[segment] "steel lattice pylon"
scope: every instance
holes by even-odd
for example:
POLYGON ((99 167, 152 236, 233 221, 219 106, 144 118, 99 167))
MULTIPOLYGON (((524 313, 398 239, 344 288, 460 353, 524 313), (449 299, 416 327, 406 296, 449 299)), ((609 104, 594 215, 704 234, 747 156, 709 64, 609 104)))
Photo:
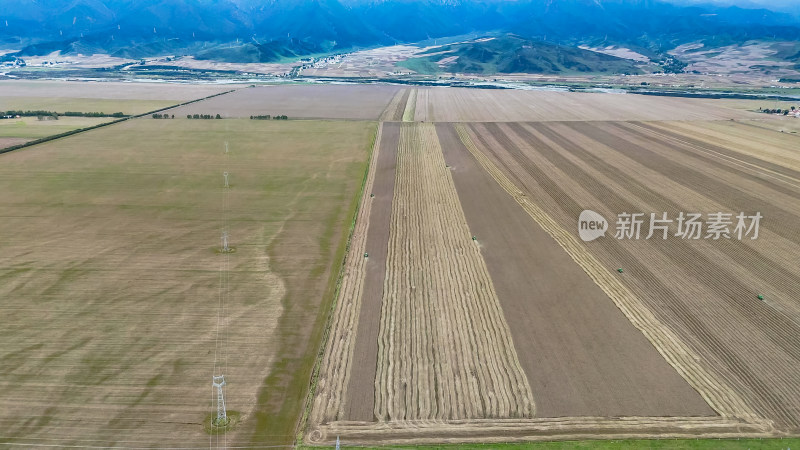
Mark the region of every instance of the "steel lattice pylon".
POLYGON ((223 231, 222 234, 222 252, 226 253, 230 252, 230 249, 228 240, 229 236, 227 231, 223 231))
POLYGON ((227 424, 227 417, 224 398, 223 389, 222 389, 225 384, 224 375, 218 376, 212 376, 212 387, 217 388, 217 414, 215 423, 213 425, 219 426, 223 426, 227 424))

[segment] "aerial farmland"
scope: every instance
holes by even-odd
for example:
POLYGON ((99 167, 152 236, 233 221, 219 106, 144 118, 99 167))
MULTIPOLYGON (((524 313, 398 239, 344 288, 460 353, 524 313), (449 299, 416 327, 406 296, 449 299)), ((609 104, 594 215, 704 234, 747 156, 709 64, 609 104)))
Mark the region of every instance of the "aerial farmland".
POLYGON ((800 239, 796 227, 800 175, 795 137, 762 128, 761 118, 752 112, 703 101, 617 95, 412 88, 403 113, 382 124, 349 253, 315 389, 306 442, 320 444, 341 440, 363 444, 387 443, 466 442, 655 436, 766 437, 798 432, 797 329, 800 239), (659 211, 673 217, 684 211, 757 211, 765 217, 758 239, 708 240, 665 239, 678 231, 672 223, 661 239, 616 239, 612 233, 592 242, 582 242, 576 234, 580 212, 588 208, 610 218, 624 212, 659 211))
POLYGON ((2 80, 0 87, 0 150, 25 143, 96 126, 111 122, 122 117, 139 115, 224 92, 226 88, 200 85, 181 85, 173 86, 154 84, 73 82, 65 81, 14 81, 2 80))
POLYGON ((0 154, 0 314, 4 319, 0 357, 0 444, 21 446, 164 447, 370 446, 612 439, 788 438, 800 436, 800 156, 796 134, 782 131, 785 118, 757 113, 750 103, 630 94, 411 86, 395 84, 316 84, 247 86, 181 85, 177 88, 50 81, 34 89, 29 82, 0 83, 8 109, 49 107, 117 110, 140 117, 0 154), (582 239, 579 217, 588 209, 609 222, 603 236, 582 239), (701 212, 707 225, 697 239, 687 236, 682 217, 701 212), (643 219, 641 234, 619 228, 638 213, 643 219), (713 213, 730 214, 725 231, 711 225, 713 213), (216 423, 222 392, 228 418, 216 423), (288 115, 287 120, 255 120, 266 115, 288 115), (737 227, 737 214, 750 221, 744 229, 737 227))

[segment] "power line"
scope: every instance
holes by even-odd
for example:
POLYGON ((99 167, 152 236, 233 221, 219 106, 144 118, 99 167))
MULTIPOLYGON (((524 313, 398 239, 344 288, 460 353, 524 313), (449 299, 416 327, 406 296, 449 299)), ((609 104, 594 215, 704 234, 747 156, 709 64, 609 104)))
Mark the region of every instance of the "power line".
POLYGON ((226 384, 224 375, 227 371, 228 337, 227 314, 226 304, 229 300, 230 294, 230 254, 232 250, 229 241, 230 236, 228 223, 229 195, 230 189, 228 168, 229 164, 229 144, 225 140, 224 145, 225 159, 223 177, 221 217, 222 224, 221 237, 221 249, 222 257, 219 270, 219 287, 217 321, 215 341, 214 364, 212 375, 212 397, 211 401, 212 409, 217 411, 212 416, 210 425, 209 448, 212 444, 212 436, 216 436, 216 447, 219 448, 221 433, 223 441, 223 448, 227 448, 227 428, 230 423, 230 419, 227 415, 223 388, 226 384), (220 337, 223 341, 220 346, 220 337))

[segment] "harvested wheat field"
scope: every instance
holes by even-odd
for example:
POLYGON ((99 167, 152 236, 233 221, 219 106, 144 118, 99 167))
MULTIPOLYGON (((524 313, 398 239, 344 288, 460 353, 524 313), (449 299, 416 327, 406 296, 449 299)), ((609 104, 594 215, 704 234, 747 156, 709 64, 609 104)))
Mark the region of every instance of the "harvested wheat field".
POLYGON ((413 122, 415 114, 418 89, 412 89, 409 94, 402 117, 402 121, 407 122, 413 122))
POLYGON ((29 141, 98 125, 116 119, 110 118, 80 117, 61 117, 57 120, 40 120, 36 117, 20 117, 22 118, 6 119, 0 120, 0 148, 8 147, 29 141))
POLYGON ((3 255, 0 270, 1 362, 0 443, 20 446, 157 447, 251 446, 291 444, 333 289, 375 127, 367 122, 160 121, 137 119, 0 155, 0 249, 3 255), (211 374, 221 372, 225 375, 228 413, 238 414, 236 429, 224 435, 211 436, 205 431, 212 409, 211 374), (220 253, 222 228, 228 228, 233 253, 220 253), (223 171, 230 172, 229 189, 223 189, 223 171))
POLYGON ((141 114, 196 99, 206 97, 233 89, 227 86, 151 83, 93 82, 61 81, 31 81, 1 80, 0 85, 0 111, 15 110, 43 110, 64 113, 69 111, 80 112, 102 112, 108 114, 119 112, 129 115, 141 114))
POLYGON ((672 98, 545 92, 515 92, 424 88, 398 95, 385 119, 405 122, 384 122, 362 200, 366 207, 359 215, 342 281, 327 345, 320 362, 304 443, 326 445, 340 438, 343 444, 522 441, 585 438, 786 436, 800 433, 800 230, 800 163, 796 137, 753 124, 755 113, 672 98), (676 216, 681 212, 763 214, 758 239, 683 239, 674 221, 650 238, 630 239, 615 238, 616 215, 624 212, 676 216), (608 233, 587 243, 578 236, 578 216, 588 208, 609 220, 608 233), (561 121, 540 114, 536 108, 581 114, 561 121), (469 114, 484 114, 495 103, 500 113, 491 120, 469 114), (564 110, 553 106, 565 101, 577 103, 564 110), (705 120, 667 121, 679 117, 705 120))
POLYGON ((377 368, 379 328, 383 289, 386 272, 386 261, 388 250, 389 228, 395 184, 395 176, 398 144, 400 137, 400 125, 396 123, 385 123, 382 127, 380 140, 376 149, 376 157, 374 179, 369 194, 369 200, 365 199, 363 203, 365 211, 369 213, 369 220, 362 221, 369 229, 363 251, 354 254, 353 258, 361 258, 363 253, 369 256, 363 258, 365 269, 362 298, 356 333, 360 338, 355 342, 353 352, 359 356, 360 363, 352 367, 348 389, 352 394, 347 399, 344 416, 357 420, 371 420, 374 416, 374 395, 372 391, 360 387, 374 384, 377 368))
POLYGON ((234 93, 173 109, 168 113, 183 117, 188 114, 219 114, 223 117, 248 117, 252 115, 286 115, 290 118, 343 119, 377 120, 382 114, 401 87, 390 85, 310 85, 284 85, 251 87, 238 90, 234 93))
POLYGON ((753 113, 736 108, 725 103, 714 104, 708 100, 623 94, 564 92, 537 90, 533 91, 453 88, 426 88, 427 94, 418 99, 417 113, 425 112, 418 120, 445 122, 506 122, 529 121, 662 120, 705 120, 744 119, 758 117, 753 113))
POLYGON ((481 166, 464 145, 453 124, 437 124, 437 131, 471 230, 480 238, 481 252, 486 261, 515 341, 525 343, 517 352, 535 393, 538 416, 543 417, 595 416, 611 417, 630 416, 712 416, 714 412, 701 397, 659 354, 642 333, 638 331, 597 285, 541 227, 531 225, 531 218, 481 166))
POLYGON ((387 270, 378 347, 378 372, 376 378, 376 417, 386 420, 437 420, 500 417, 531 417, 534 409, 530 391, 516 356, 510 334, 485 264, 476 243, 469 238, 470 234, 432 125, 403 126, 398 149, 397 179, 390 229, 387 270))
POLYGON ((230 86, 222 86, 210 84, 143 83, 118 82, 110 81, 66 81, 44 80, 0 80, 0 98, 13 98, 17 97, 28 98, 56 99, 69 98, 134 100, 174 100, 185 101, 208 96, 230 90, 230 86))
MULTIPOLYGON (((613 94, 368 85, 291 85, 245 88, 175 109, 169 114, 221 114, 221 120, 130 120, 0 155, 0 314, 5 319, 0 350, 0 444, 27 446, 162 447, 320 445, 366 445, 596 439, 799 436, 800 430, 800 156, 796 134, 779 132, 786 120, 712 101, 613 94), (650 216, 731 213, 729 236, 681 238, 675 219, 648 236, 650 216), (237 423, 225 434, 208 434, 213 402, 210 376, 224 370, 226 405, 237 423), (590 242, 580 239, 578 216, 588 208, 608 221, 607 234, 590 242), (644 221, 639 239, 615 233, 620 213, 641 213, 644 221), (756 240, 753 229, 734 229, 737 213, 762 216, 756 240), (267 114, 306 120, 249 120, 249 116, 267 114), (222 252, 222 231, 227 230, 232 251, 222 252)), ((38 137, 26 119, 6 124, 0 141, 38 137)), ((103 89, 84 96, 81 83, 74 92, 86 108, 111 100, 103 89)), ((158 102, 135 86, 129 97, 158 102)), ((38 128, 78 124, 59 120, 38 128)), ((41 92, 62 92, 44 82, 41 92)), ((180 88, 175 97, 201 92, 180 88)))
POLYGON ((400 89, 395 95, 384 110, 380 117, 380 121, 402 121, 407 102, 412 89, 400 89))
MULTIPOLYGON (((708 240, 658 239, 624 240, 602 238, 582 245, 606 271, 626 267, 623 284, 656 318, 697 352, 697 366, 716 380, 727 380, 728 386, 757 415, 784 429, 798 429, 800 419, 797 415, 799 377, 791 375, 797 368, 800 335, 797 322, 800 275, 792 262, 800 252, 798 228, 792 226, 800 210, 796 167, 785 166, 778 170, 767 161, 755 162, 746 148, 716 147, 655 125, 639 123, 564 123, 556 124, 484 124, 465 127, 464 138, 474 146, 527 197, 536 199, 536 203, 561 229, 574 229, 581 209, 592 209, 610 218, 623 211, 666 212, 673 217, 682 211, 760 211, 765 217, 759 240, 708 240), (765 302, 756 298, 758 293, 766 293, 765 302)), ((717 399, 707 395, 706 387, 693 384, 713 407, 717 399)), ((599 277, 590 266, 583 267, 592 276, 599 277)), ((665 356, 670 351, 656 346, 665 356)))

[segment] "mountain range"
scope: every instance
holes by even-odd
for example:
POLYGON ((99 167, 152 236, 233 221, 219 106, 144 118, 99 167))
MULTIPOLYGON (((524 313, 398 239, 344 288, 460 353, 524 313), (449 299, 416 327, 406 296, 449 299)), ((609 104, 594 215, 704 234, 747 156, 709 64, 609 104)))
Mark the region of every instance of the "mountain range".
POLYGON ((0 4, 0 46, 18 51, 17 56, 45 54, 58 50, 64 53, 104 53, 135 58, 171 54, 191 54, 203 58, 242 62, 268 62, 292 56, 414 42, 435 38, 473 33, 510 33, 528 39, 575 47, 579 45, 624 45, 645 54, 663 55, 667 50, 687 42, 740 43, 755 39, 800 40, 800 19, 790 12, 712 4, 677 4, 654 0, 360 0, 3 0, 0 4), (224 51, 226 43, 240 43, 236 52, 224 51))

